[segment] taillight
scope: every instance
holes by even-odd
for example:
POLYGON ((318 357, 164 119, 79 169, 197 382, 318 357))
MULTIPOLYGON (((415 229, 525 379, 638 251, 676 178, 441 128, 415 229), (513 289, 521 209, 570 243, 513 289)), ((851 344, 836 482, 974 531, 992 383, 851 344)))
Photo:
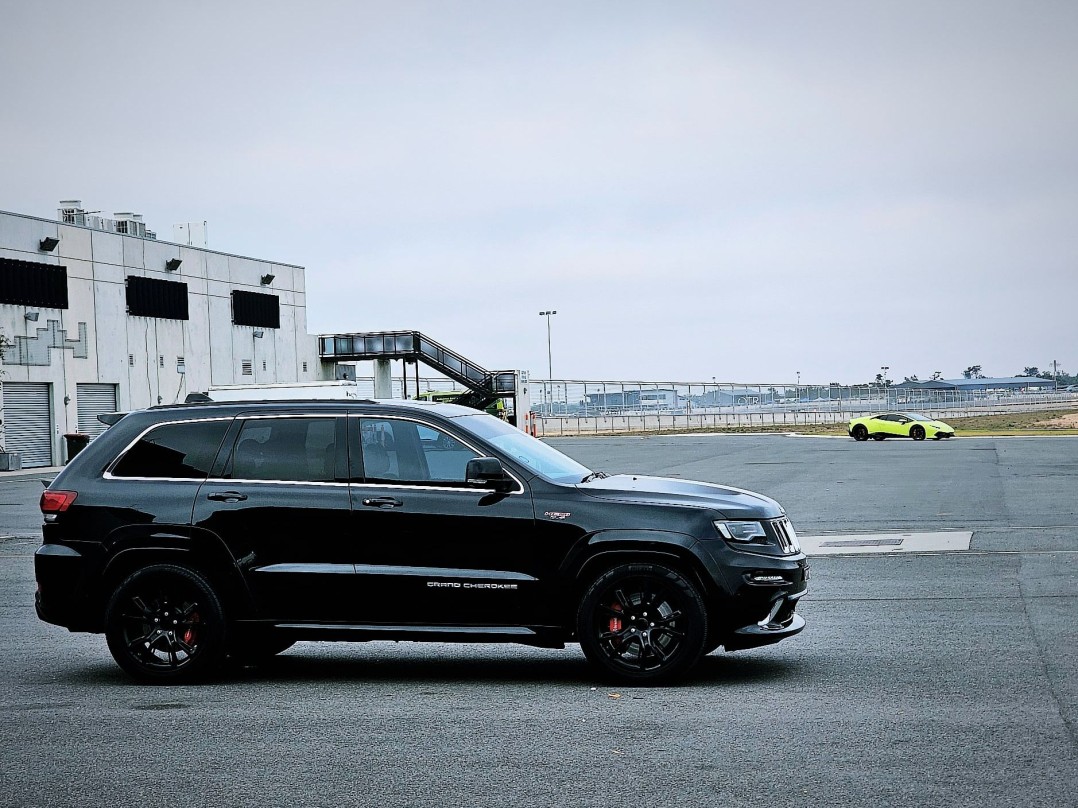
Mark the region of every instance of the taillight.
POLYGON ((43 514, 56 514, 65 512, 75 500, 78 492, 57 490, 45 490, 41 496, 39 506, 43 514))

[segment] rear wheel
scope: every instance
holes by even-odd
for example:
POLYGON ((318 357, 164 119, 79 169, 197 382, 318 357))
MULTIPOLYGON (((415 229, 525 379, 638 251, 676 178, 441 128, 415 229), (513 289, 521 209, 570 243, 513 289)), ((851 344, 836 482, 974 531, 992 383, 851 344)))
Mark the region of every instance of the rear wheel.
POLYGON ((852 431, 852 435, 856 441, 866 441, 868 438, 868 434, 867 427, 863 424, 857 424, 852 431))
POLYGON ((926 432, 923 426, 915 425, 911 427, 909 434, 912 439, 916 441, 920 441, 924 440, 926 436, 926 432))
POLYGON ((684 673, 702 657, 708 630, 706 608, 698 589, 682 574, 666 567, 652 564, 625 564, 607 571, 592 582, 581 601, 576 622, 578 639, 586 657, 609 677, 624 683, 647 685, 665 683, 684 673))
POLYGON ((135 571, 123 581, 112 596, 106 611, 106 638, 110 651, 121 668, 137 679, 148 682, 179 683, 206 677, 217 670, 225 657, 227 633, 221 604, 211 585, 202 574, 185 566, 157 563, 135 571))

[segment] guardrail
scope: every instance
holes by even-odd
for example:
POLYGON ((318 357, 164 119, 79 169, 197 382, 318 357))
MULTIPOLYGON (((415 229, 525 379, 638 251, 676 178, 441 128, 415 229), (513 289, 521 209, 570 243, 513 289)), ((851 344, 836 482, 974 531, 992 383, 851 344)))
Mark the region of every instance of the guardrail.
POLYGON ((572 382, 533 380, 533 409, 538 436, 616 433, 643 433, 664 431, 788 426, 792 430, 799 425, 844 423, 853 417, 887 411, 917 410, 941 419, 1078 406, 1078 394, 1061 392, 930 391, 899 391, 885 389, 873 395, 863 395, 864 388, 819 388, 814 386, 649 384, 625 382, 572 382), (831 391, 834 397, 806 396, 805 392, 831 391))

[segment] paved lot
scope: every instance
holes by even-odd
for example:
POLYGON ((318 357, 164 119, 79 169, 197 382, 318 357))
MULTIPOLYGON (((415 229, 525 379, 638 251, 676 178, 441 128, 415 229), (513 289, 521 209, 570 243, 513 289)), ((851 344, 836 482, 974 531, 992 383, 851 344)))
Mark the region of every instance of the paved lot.
POLYGON ((972 530, 972 550, 959 553, 817 558, 802 612, 810 624, 801 636, 772 648, 708 657, 686 685, 663 690, 596 686, 577 648, 555 651, 522 648, 374 643, 356 646, 301 644, 268 667, 204 687, 133 687, 114 666, 100 637, 74 635, 36 621, 31 607, 38 482, 0 478, 0 535, 24 536, 0 541, 0 805, 676 805, 1069 806, 1078 802, 1078 439, 972 439, 940 444, 742 436, 580 439, 550 441, 592 467, 714 480, 763 491, 782 501, 803 533, 972 530))

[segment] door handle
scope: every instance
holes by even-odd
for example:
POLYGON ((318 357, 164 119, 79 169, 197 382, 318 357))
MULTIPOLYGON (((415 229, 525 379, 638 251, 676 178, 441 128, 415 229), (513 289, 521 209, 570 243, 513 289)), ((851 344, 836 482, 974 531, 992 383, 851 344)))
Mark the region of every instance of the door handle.
POLYGON ((233 491, 226 491, 222 492, 215 492, 208 495, 207 499, 214 501, 229 503, 233 503, 243 501, 247 499, 247 496, 241 493, 233 491))
POLYGON ((388 497, 379 497, 363 499, 362 504, 367 507, 388 508, 394 508, 403 506, 403 502, 395 498, 386 496, 388 497))

